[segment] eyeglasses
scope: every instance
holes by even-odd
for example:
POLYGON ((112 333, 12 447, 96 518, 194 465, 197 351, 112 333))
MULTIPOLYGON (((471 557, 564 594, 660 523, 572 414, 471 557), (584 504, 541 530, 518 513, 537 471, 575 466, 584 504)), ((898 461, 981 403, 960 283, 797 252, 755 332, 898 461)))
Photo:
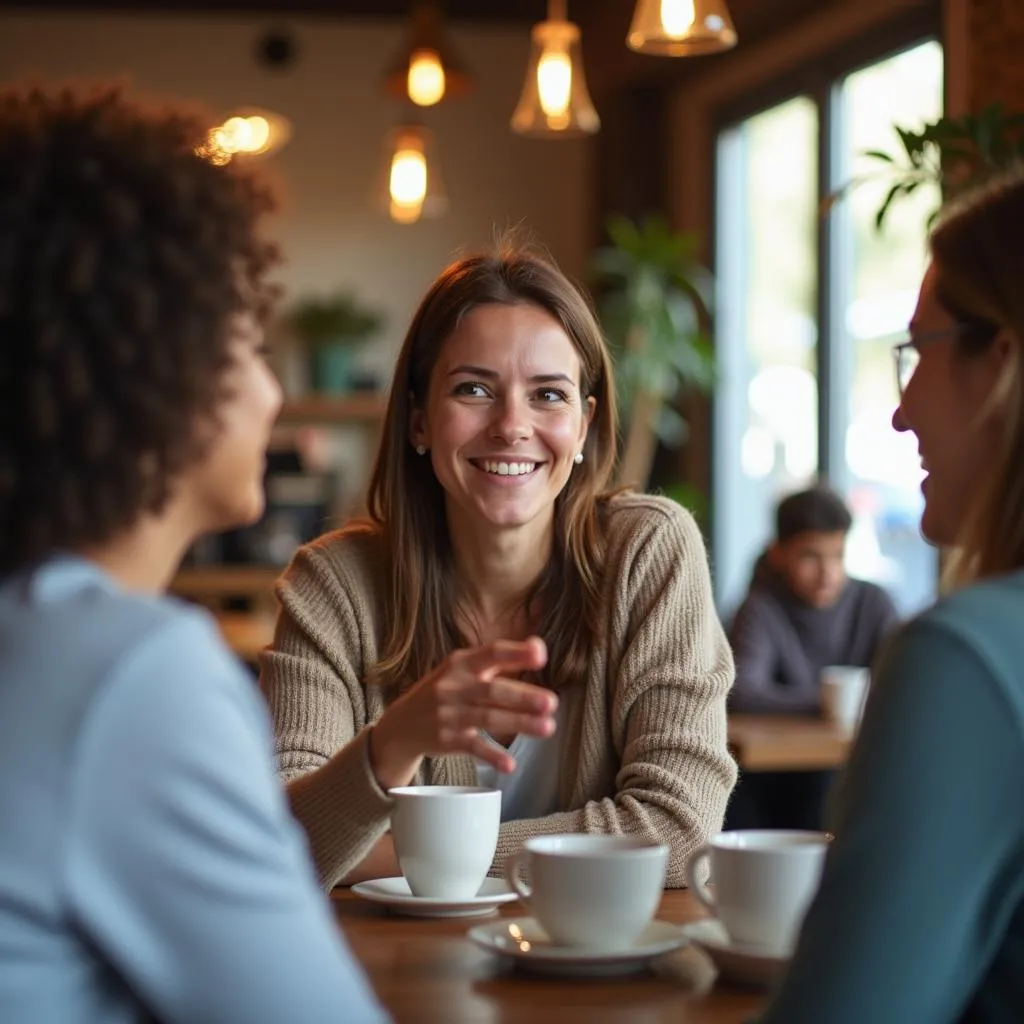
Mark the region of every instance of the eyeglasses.
POLYGON ((917 368, 920 358, 920 346, 930 342, 962 336, 976 329, 970 324, 958 324, 948 328, 912 334, 908 333, 905 340, 894 345, 892 350, 895 362, 897 389, 901 402, 907 386, 917 368))

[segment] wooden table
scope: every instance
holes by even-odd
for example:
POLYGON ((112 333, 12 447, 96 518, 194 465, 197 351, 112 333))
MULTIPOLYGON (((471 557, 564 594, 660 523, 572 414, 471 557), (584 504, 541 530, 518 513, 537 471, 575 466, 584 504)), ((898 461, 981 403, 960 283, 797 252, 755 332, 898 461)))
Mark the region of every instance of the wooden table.
MULTIPOLYGON (((526 974, 472 944, 465 936, 470 927, 497 917, 455 920, 403 918, 359 899, 346 889, 336 889, 332 897, 336 916, 354 952, 367 971, 378 996, 398 1024, 565 1024, 576 1022, 610 1024, 745 1024, 764 1002, 762 992, 714 983, 714 967, 693 947, 668 956, 656 972, 615 980, 569 980, 526 974)), ((679 924, 704 916, 687 890, 669 890, 664 895, 658 917, 679 924)), ((503 906, 502 916, 513 917, 526 913, 519 903, 503 906)))
POLYGON ((848 758, 852 737, 824 719, 810 716, 730 714, 728 721, 728 743, 741 769, 749 771, 806 771, 834 769, 843 766, 848 758))

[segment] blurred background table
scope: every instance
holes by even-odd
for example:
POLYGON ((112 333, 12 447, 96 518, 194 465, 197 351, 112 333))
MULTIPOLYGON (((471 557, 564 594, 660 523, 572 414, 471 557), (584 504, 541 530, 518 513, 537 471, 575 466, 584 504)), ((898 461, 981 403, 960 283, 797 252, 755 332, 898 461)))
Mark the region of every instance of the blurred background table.
POLYGON ((825 719, 807 715, 730 714, 728 721, 728 743, 741 769, 748 771, 809 771, 835 769, 845 765, 853 738, 825 719))

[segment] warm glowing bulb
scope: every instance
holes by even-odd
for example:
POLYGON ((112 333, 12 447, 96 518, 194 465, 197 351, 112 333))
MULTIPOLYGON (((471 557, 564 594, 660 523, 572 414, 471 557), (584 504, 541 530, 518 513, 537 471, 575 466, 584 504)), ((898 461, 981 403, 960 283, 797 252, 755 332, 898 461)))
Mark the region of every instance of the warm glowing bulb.
POLYGON ((392 159, 389 183, 390 196, 394 204, 405 207, 412 207, 422 205, 427 192, 427 166, 424 153, 415 149, 399 148, 392 159))
POLYGON ((245 118, 247 133, 247 146, 245 151, 255 153, 262 151, 268 144, 270 137, 270 125, 267 119, 259 115, 253 115, 245 118))
POLYGON ((660 11, 661 25, 665 35, 673 39, 683 39, 692 28, 695 18, 694 0, 661 0, 660 11))
POLYGON ((446 85, 445 73, 438 52, 428 49, 421 49, 414 52, 411 57, 407 77, 407 87, 409 98, 415 103, 421 106, 430 106, 439 102, 444 96, 446 85))
POLYGON ((539 60, 537 70, 537 82, 540 105, 545 115, 553 122, 551 127, 558 127, 563 120, 568 125, 568 113, 572 87, 572 64, 568 53, 562 49, 546 49, 539 60))

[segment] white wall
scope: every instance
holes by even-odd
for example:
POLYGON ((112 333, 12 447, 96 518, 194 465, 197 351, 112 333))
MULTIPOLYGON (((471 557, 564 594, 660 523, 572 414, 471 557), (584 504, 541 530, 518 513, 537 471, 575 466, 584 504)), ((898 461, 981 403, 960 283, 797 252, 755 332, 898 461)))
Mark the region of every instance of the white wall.
POLYGON ((289 260, 280 277, 293 297, 305 290, 349 286, 387 310, 388 326, 372 361, 387 368, 421 292, 459 248, 487 245, 497 227, 524 222, 573 276, 583 274, 590 238, 589 150, 587 141, 521 139, 507 127, 525 74, 529 27, 452 28, 453 41, 478 81, 475 92, 422 114, 435 131, 450 207, 446 217, 409 226, 394 225, 375 203, 383 178, 385 134, 403 113, 402 105, 382 94, 379 78, 404 39, 400 23, 303 18, 287 22, 299 45, 299 60, 290 72, 276 72, 260 66, 253 56, 256 37, 279 22, 252 17, 0 14, 0 80, 7 82, 30 72, 52 77, 125 77, 136 91, 147 95, 184 97, 200 101, 219 117, 238 105, 257 105, 286 115, 295 131, 286 149, 266 160, 283 182, 285 206, 272 227, 289 260))

